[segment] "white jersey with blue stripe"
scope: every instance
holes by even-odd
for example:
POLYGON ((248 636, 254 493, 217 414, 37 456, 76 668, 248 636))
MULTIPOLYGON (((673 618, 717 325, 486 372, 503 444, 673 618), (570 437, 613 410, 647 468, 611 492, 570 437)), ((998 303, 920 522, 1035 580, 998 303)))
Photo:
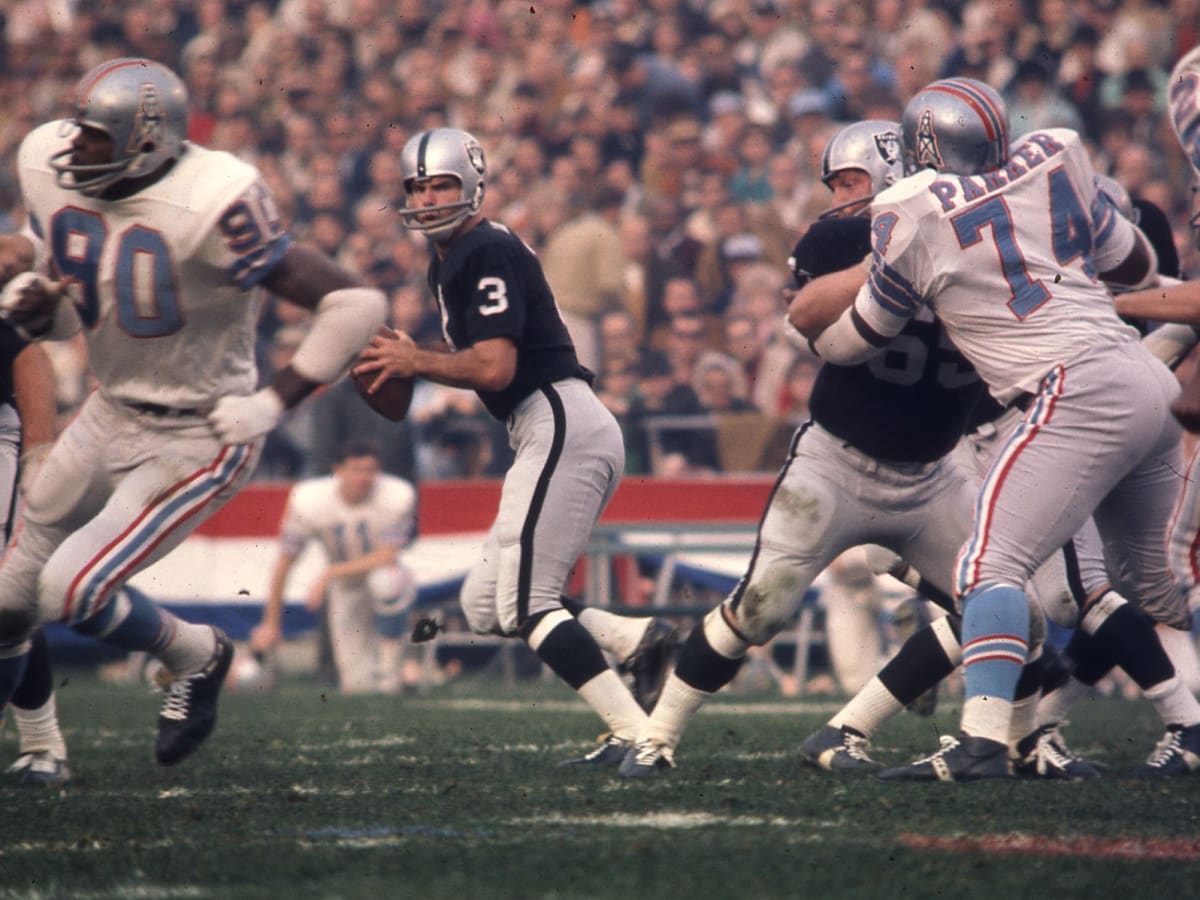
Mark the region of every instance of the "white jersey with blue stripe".
POLYGON ((1136 238, 1134 228, 1094 186, 1092 166, 1078 134, 1065 128, 1031 132, 1013 143, 1006 167, 978 176, 939 175, 930 169, 904 179, 874 198, 872 225, 873 267, 851 313, 861 335, 879 346, 889 341, 924 305, 932 309, 943 323, 953 343, 975 367, 997 400, 1006 403, 1023 392, 1032 392, 1055 364, 1066 363, 1108 341, 1136 341, 1137 332, 1118 318, 1110 294, 1096 272, 1111 269, 1128 255, 1136 238))
POLYGON ((42 240, 57 273, 74 280, 73 291, 88 343, 91 368, 104 391, 119 400, 185 408, 205 407, 226 394, 250 393, 257 383, 253 346, 257 305, 255 288, 282 258, 291 240, 256 169, 231 155, 187 143, 185 153, 162 178, 125 199, 105 200, 60 187, 48 160, 69 141, 70 123, 50 122, 32 131, 20 146, 18 167, 22 192, 34 233, 42 240))

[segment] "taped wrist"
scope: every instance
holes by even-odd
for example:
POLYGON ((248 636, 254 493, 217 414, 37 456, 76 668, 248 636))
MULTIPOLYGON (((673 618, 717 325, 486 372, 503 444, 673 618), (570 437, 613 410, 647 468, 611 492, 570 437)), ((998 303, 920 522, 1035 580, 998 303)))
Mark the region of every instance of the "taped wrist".
POLYGON ((315 382, 328 383, 336 379, 349 365, 385 322, 387 311, 387 303, 384 294, 377 289, 365 287, 335 289, 328 293, 318 303, 308 332, 293 356, 291 366, 300 375, 315 382))

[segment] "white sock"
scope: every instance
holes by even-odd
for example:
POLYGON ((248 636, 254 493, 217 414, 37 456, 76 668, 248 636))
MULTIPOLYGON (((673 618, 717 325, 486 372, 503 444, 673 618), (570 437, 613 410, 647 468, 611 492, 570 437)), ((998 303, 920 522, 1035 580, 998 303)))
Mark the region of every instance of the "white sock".
POLYGON ((711 695, 687 684, 672 672, 667 679, 653 713, 638 739, 646 738, 664 744, 673 750, 678 744, 687 725, 695 714, 711 695))
POLYGON ((1012 704, 1012 710, 1009 728, 1008 743, 1010 750, 1015 752, 1018 744, 1022 739, 1036 730, 1040 694, 1036 692, 1025 698, 1014 700, 1012 704))
POLYGON ((856 695, 840 710, 831 718, 828 724, 837 728, 847 726, 868 737, 881 725, 890 718, 902 711, 903 706, 890 691, 886 688, 878 677, 872 677, 856 695))
POLYGON ((634 653, 653 617, 622 616, 606 610, 586 607, 577 614, 576 618, 591 635, 599 646, 623 662, 634 653))
POLYGON ((1064 721, 1072 707, 1091 689, 1085 684, 1071 676, 1066 683, 1042 697, 1038 704, 1035 722, 1038 729, 1046 725, 1056 725, 1064 721))
POLYGON ((621 740, 633 741, 646 724, 648 718, 614 670, 606 669, 579 687, 578 692, 584 701, 601 716, 612 733, 621 740))
POLYGON ((1188 690, 1179 676, 1176 675, 1142 693, 1153 706, 1165 724, 1179 724, 1188 726, 1200 723, 1200 702, 1188 690))
MULTIPOLYGON (((172 641, 156 656, 176 678, 199 672, 213 656, 216 646, 216 637, 213 628, 207 625, 190 623, 173 616, 175 631, 172 641)), ((172 614, 163 611, 164 618, 172 614)))
POLYGON ((965 699, 962 716, 962 731, 969 736, 986 738, 1007 745, 1013 705, 1011 701, 1001 697, 984 695, 980 695, 965 699))
POLYGON ((1155 629, 1161 644, 1187 689, 1194 693, 1200 691, 1200 658, 1197 653, 1197 647, 1190 632, 1157 623, 1155 629))
POLYGON ((27 710, 10 704, 19 735, 19 752, 22 755, 35 752, 48 751, 58 760, 67 760, 67 749, 57 720, 55 695, 51 694, 46 703, 36 710, 27 710))

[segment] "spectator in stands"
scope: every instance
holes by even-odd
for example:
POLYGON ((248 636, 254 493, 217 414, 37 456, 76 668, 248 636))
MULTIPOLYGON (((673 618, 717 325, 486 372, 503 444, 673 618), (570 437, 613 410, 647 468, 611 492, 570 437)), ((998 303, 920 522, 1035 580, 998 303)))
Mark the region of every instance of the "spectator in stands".
POLYGON ((599 369, 601 348, 598 330, 599 318, 604 311, 620 307, 623 301, 625 258, 619 230, 619 222, 623 197, 617 189, 604 187, 596 191, 592 205, 581 208, 577 214, 550 231, 540 255, 546 278, 558 302, 559 309, 573 341, 580 362, 594 371, 599 369))
POLYGON ((703 417, 701 403, 690 383, 676 380, 674 367, 666 355, 658 351, 650 350, 644 354, 638 368, 639 380, 638 392, 630 405, 628 414, 632 432, 626 436, 627 443, 635 449, 632 461, 627 457, 627 473, 632 474, 651 474, 663 476, 675 476, 717 471, 719 467, 715 436, 710 422, 703 417))

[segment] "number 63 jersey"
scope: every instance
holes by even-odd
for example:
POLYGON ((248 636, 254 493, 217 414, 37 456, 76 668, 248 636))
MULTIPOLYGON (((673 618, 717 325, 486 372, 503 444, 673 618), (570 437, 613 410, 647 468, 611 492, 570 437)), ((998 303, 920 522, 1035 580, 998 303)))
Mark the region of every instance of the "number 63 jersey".
POLYGON ((1137 341, 1137 333, 1117 317, 1110 294, 1097 275, 1121 262, 1137 240, 1134 228, 1094 186, 1092 165, 1077 134, 1064 128, 1026 134, 1011 145, 1008 164, 984 175, 960 176, 924 171, 902 180, 875 198, 872 221, 873 268, 870 277, 856 299, 853 318, 864 338, 879 345, 898 333, 923 305, 931 308, 945 326, 952 342, 974 366, 999 402, 1008 403, 1023 392, 1034 392, 1047 371, 1108 343, 1137 341))
POLYGON ((91 368, 104 392, 118 400, 184 408, 205 408, 222 395, 250 393, 257 381, 253 348, 257 303, 255 288, 282 258, 291 239, 282 226, 269 193, 255 168, 229 154, 187 144, 184 154, 162 178, 128 197, 109 201, 59 187, 47 160, 64 145, 72 127, 70 122, 51 122, 38 127, 23 140, 18 157, 20 184, 33 233, 42 240, 57 273, 73 281, 71 289, 88 342, 91 368))

